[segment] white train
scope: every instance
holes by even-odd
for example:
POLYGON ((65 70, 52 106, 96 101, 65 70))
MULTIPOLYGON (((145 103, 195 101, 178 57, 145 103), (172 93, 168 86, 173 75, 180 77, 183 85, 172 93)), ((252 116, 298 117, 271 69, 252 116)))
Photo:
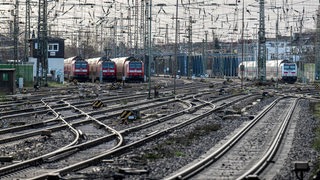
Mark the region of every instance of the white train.
MULTIPOLYGON (((269 80, 275 80, 279 79, 279 81, 282 81, 288 83, 295 83, 297 79, 297 64, 292 62, 290 62, 287 60, 269 60, 267 61, 266 62, 266 79, 269 80), (278 74, 277 71, 277 67, 278 69, 278 74)), ((246 61, 244 62, 239 64, 239 68, 238 75, 240 79, 242 74, 240 70, 241 65, 244 65, 244 70, 243 74, 244 78, 252 80, 257 79, 258 76, 257 63, 256 61, 246 61)))

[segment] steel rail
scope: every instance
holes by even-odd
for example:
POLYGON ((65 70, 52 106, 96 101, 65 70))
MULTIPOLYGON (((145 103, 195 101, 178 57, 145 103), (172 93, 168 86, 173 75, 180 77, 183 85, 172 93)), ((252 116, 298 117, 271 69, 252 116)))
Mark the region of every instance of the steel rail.
POLYGON ((56 116, 57 119, 59 119, 64 122, 66 126, 68 126, 75 135, 75 137, 74 141, 65 146, 58 149, 54 151, 41 156, 37 157, 24 161, 20 162, 7 166, 0 168, 0 175, 3 175, 12 172, 28 167, 32 164, 36 164, 38 162, 43 161, 46 157, 51 156, 77 143, 79 139, 80 136, 78 131, 74 128, 67 122, 53 109, 47 104, 45 103, 43 99, 41 99, 41 102, 45 104, 56 116))
POLYGON ((231 138, 224 144, 218 149, 216 151, 209 155, 205 158, 191 166, 183 170, 182 171, 164 178, 164 179, 168 180, 172 180, 177 179, 177 180, 186 179, 190 178, 203 169, 218 159, 224 154, 244 136, 266 113, 275 106, 276 103, 283 98, 279 98, 274 101, 262 111, 248 124, 244 127, 231 138))
MULTIPOLYGON (((172 132, 177 129, 182 128, 198 120, 203 118, 212 113, 234 103, 235 102, 240 100, 238 98, 237 100, 227 103, 224 104, 218 107, 216 107, 209 111, 197 116, 190 119, 186 121, 166 129, 159 131, 156 132, 142 139, 136 141, 130 144, 125 145, 113 150, 109 151, 106 152, 100 155, 96 156, 84 161, 74 164, 70 166, 66 167, 47 173, 31 178, 32 180, 43 179, 47 178, 49 175, 53 174, 60 175, 64 175, 68 173, 69 172, 85 168, 109 156, 111 156, 122 153, 129 150, 130 149, 138 146, 142 144, 150 141, 161 136, 172 132)), ((131 130, 120 131, 122 132, 120 133, 128 133, 129 131, 133 131, 132 127, 131 130)), ((249 96, 243 96, 245 97, 240 98, 241 100, 248 97, 249 96)), ((183 110, 184 114, 188 110, 183 110)), ((154 120, 159 122, 161 122, 158 120, 154 120)), ((182 112, 177 112, 180 113, 182 112)))
MULTIPOLYGON (((101 143, 110 138, 114 136, 115 135, 109 135, 102 137, 92 141, 86 143, 82 145, 78 145, 66 148, 63 149, 57 152, 49 154, 50 155, 45 155, 36 159, 33 160, 35 161, 24 161, 25 164, 22 162, 21 166, 19 163, 18 167, 14 168, 12 164, 12 166, 7 166, 3 168, 0 168, 0 175, 3 175, 8 174, 24 167, 29 167, 28 163, 31 164, 37 164, 42 163, 51 159, 54 159, 54 156, 59 156, 59 154, 67 153, 68 152, 73 151, 77 151, 91 146, 91 147, 99 143, 101 143)), ((191 98, 194 96, 186 96, 180 95, 178 96, 182 98, 177 98, 170 101, 172 102, 177 101, 181 101, 185 99, 191 98)), ((147 108, 153 107, 154 106, 158 106, 163 104, 170 103, 171 102, 161 102, 161 103, 154 105, 148 106, 147 108)), ((218 98, 216 101, 228 98, 230 97, 221 97, 223 98, 218 98)), ((82 112, 82 116, 86 114, 90 116, 90 113, 86 113, 82 112)), ((163 120, 155 120, 159 122, 158 123, 165 120, 161 119, 163 120)), ((183 114, 187 111, 185 109, 182 114, 183 114)), ((121 133, 125 133, 126 131, 122 131, 124 132, 119 132, 121 133)), ((165 118, 169 118, 171 116, 169 116, 165 118)), ((229 96, 232 97, 237 95, 232 95, 234 96, 229 96)), ((133 131, 131 130, 133 129, 129 130, 128 131, 133 131)), ((83 121, 87 121, 89 120, 85 120, 83 121)), ((78 123, 82 123, 84 122, 80 122, 78 123)), ((143 128, 142 126, 139 128, 143 128)), ((138 129, 139 127, 135 128, 138 129)), ((157 101, 159 100, 154 100, 157 101)), ((121 113, 116 113, 119 114, 121 113)))
POLYGON ((287 113, 285 118, 280 127, 277 134, 273 140, 271 145, 267 152, 264 154, 262 158, 247 171, 244 174, 237 178, 237 180, 245 179, 248 175, 257 175, 262 172, 265 167, 269 164, 276 153, 281 143, 282 138, 283 140, 284 135, 289 123, 295 108, 299 99, 295 99, 294 103, 290 106, 288 113, 287 113))
MULTIPOLYGON (((59 156, 57 155, 70 151, 68 152, 73 151, 76 149, 81 150, 79 149, 84 149, 90 146, 92 146, 98 143, 101 143, 115 135, 120 135, 121 138, 118 138, 121 143, 116 146, 116 148, 122 144, 123 143, 123 139, 121 134, 114 130, 112 130, 112 131, 114 135, 108 135, 103 137, 96 140, 94 140, 83 145, 73 146, 69 146, 67 147, 35 158, 21 162, 7 166, 0 168, 0 176, 3 175, 11 173, 29 166, 32 165, 36 164, 40 164, 46 161, 54 156, 59 156)), ((77 111, 81 112, 80 116, 84 116, 88 118, 87 119, 80 122, 74 123, 70 125, 73 126, 76 124, 82 124, 85 122, 93 121, 97 122, 96 121, 101 118, 95 118, 90 115, 93 112, 87 113, 86 113, 79 109, 75 107, 74 107, 69 103, 65 102, 69 107, 70 108, 75 108, 78 110, 77 111)), ((148 106, 147 108, 148 108, 161 105, 168 103, 169 102, 162 102, 157 104, 148 106)), ((68 126, 68 124, 64 124, 66 125, 61 125, 60 127, 56 127, 56 129, 58 129, 62 127, 68 126)), ((160 100, 158 98, 157 100, 153 100, 149 102, 156 102, 160 100)), ((119 115, 121 114, 120 112, 112 115, 111 116, 119 115)), ((171 102, 177 101, 176 99, 172 99, 171 102)), ((115 108, 118 110, 122 109, 124 107, 120 108, 115 108)), ((76 116, 72 116, 73 119, 73 117, 77 117, 80 115, 74 115, 76 116)), ((59 118, 63 118, 60 115, 59 116, 59 118)), ((133 106, 137 106, 136 103, 135 105, 131 105, 133 106)), ((58 113, 55 112, 55 114, 59 114, 58 113)), ((189 97, 184 97, 187 98, 191 98, 189 97)), ((67 118, 71 118, 71 117, 67 117, 67 118)), ((77 129, 76 132, 78 133, 77 129)), ((167 99, 169 98, 164 98, 167 99)), ((146 103, 141 103, 144 104, 146 103)))

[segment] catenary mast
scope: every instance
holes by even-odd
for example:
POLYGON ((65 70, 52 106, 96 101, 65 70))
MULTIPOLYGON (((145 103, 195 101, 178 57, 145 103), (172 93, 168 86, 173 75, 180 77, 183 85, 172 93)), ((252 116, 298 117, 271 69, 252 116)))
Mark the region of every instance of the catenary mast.
POLYGON ((264 4, 264 0, 260 0, 259 4, 260 6, 259 26, 258 38, 258 78, 260 82, 265 82, 266 78, 266 48, 265 41, 266 43, 265 32, 265 21, 264 4))

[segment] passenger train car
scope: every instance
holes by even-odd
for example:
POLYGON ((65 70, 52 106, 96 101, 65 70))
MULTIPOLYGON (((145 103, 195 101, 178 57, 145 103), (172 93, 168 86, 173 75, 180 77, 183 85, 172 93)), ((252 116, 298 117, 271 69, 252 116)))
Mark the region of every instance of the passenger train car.
POLYGON ((93 58, 87 59, 88 64, 89 62, 90 69, 89 80, 100 80, 100 76, 102 76, 102 80, 105 81, 113 82, 116 81, 116 75, 117 71, 115 62, 112 61, 106 57, 99 57, 97 58, 93 58))
POLYGON ((144 63, 140 60, 133 57, 121 57, 119 58, 115 58, 111 59, 112 61, 116 63, 117 79, 117 81, 121 81, 123 80, 126 82, 143 82, 144 80, 144 63))
POLYGON ((64 60, 64 78, 70 81, 74 80, 81 81, 87 81, 89 77, 89 66, 88 62, 84 59, 78 56, 74 56, 76 57, 72 57, 65 59, 64 60))
MULTIPOLYGON (((287 60, 269 60, 267 61, 266 62, 266 80, 275 80, 279 79, 281 81, 288 83, 295 83, 297 79, 297 67, 296 63, 290 62, 287 60), (277 67, 278 69, 278 77, 277 74, 277 67)), ((244 65, 244 78, 250 79, 252 80, 257 79, 258 72, 257 69, 257 62, 255 61, 245 61, 247 62, 240 63, 239 66, 238 76, 241 78, 241 73, 240 69, 241 65, 244 65)))

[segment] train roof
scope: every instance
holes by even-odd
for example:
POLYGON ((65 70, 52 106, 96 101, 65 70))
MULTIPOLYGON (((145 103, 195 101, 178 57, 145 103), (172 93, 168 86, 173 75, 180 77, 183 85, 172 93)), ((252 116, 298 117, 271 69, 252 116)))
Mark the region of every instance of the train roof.
POLYGON ((130 56, 129 57, 125 57, 113 58, 111 60, 117 63, 119 62, 132 61, 142 61, 134 57, 130 56))
POLYGON ((103 56, 101 57, 91 58, 87 59, 88 63, 93 63, 101 61, 111 61, 111 59, 105 56, 103 56))
MULTIPOLYGON (((277 64, 279 65, 283 63, 294 63, 294 62, 287 60, 268 60, 267 59, 266 64, 270 64, 268 65, 273 64, 277 64)), ((246 65, 256 65, 257 62, 255 61, 244 61, 243 64, 246 65)), ((241 61, 240 66, 242 63, 241 61)))
MULTIPOLYGON (((284 63, 294 63, 294 62, 286 60, 270 60, 266 61, 266 66, 270 67, 275 66, 279 65, 277 66, 279 66, 284 63)), ((243 64, 246 66, 255 66, 253 67, 257 66, 257 61, 244 61, 243 64)), ((243 63, 240 63, 239 65, 240 66, 243 63)))
POLYGON ((85 59, 79 56, 75 56, 68 58, 64 59, 64 61, 85 61, 85 59))

